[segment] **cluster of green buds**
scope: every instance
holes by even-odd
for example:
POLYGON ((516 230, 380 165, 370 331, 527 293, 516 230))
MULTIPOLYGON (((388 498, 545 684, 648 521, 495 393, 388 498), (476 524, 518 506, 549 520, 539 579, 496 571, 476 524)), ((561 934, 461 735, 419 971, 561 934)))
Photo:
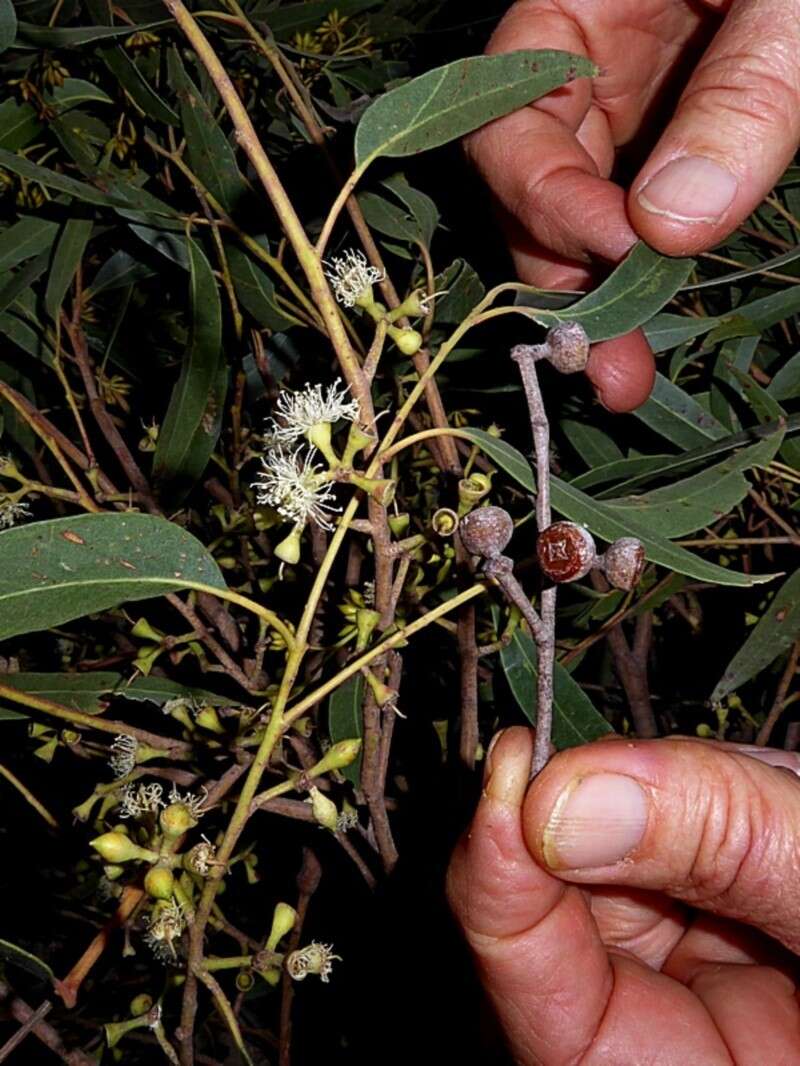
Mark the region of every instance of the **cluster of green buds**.
POLYGON ((384 275, 379 269, 370 265, 362 252, 349 249, 340 257, 333 257, 326 264, 326 274, 337 301, 347 308, 359 307, 377 323, 386 323, 386 332, 403 355, 414 356, 422 345, 422 335, 411 327, 399 328, 394 323, 403 317, 419 317, 428 313, 427 298, 420 292, 416 291, 398 307, 390 311, 374 298, 373 285, 384 281, 384 275))
POLYGON ((177 665, 187 655, 194 655, 203 662, 205 657, 202 644, 198 642, 194 630, 181 636, 170 636, 157 629, 145 618, 139 618, 131 630, 131 635, 143 642, 137 653, 134 665, 141 674, 148 676, 157 659, 165 652, 169 654, 169 658, 173 665, 177 665))

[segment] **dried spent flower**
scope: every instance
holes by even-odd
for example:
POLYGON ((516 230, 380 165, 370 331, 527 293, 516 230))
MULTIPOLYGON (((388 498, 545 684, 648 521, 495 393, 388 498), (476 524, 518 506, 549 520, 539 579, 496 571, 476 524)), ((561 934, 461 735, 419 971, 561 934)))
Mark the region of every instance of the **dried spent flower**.
POLYGON ((27 504, 7 498, 4 500, 0 501, 0 530, 12 527, 21 518, 26 518, 30 517, 30 510, 27 504))
POLYGON ((192 816, 195 820, 199 820, 206 812, 205 804, 208 798, 208 791, 205 787, 201 787, 199 794, 193 794, 192 792, 180 793, 174 783, 168 796, 170 804, 180 804, 188 808, 192 816))
POLYGON ((334 256, 324 263, 326 276, 331 284, 336 300, 349 309, 365 298, 369 299, 372 285, 383 281, 385 275, 377 268, 370 265, 362 251, 347 249, 340 258, 334 256))
POLYGON ((166 805, 162 797, 163 789, 161 785, 157 783, 139 784, 138 787, 131 784, 125 785, 120 794, 120 810, 119 815, 121 819, 138 818, 150 813, 156 813, 166 805))
POLYGON ((342 961, 340 956, 333 954, 333 945, 326 945, 313 941, 304 948, 292 952, 286 957, 285 966, 291 978, 298 981, 302 980, 309 974, 317 974, 323 983, 328 983, 334 960, 342 961))
POLYGON ((187 925, 187 917, 185 907, 174 897, 168 900, 160 901, 153 907, 144 939, 157 958, 164 963, 173 963, 178 961, 175 943, 179 940, 187 925))
POLYGON ((202 841, 187 852, 183 863, 189 871, 203 877, 207 877, 211 872, 214 866, 218 865, 216 858, 216 847, 204 836, 202 841))
POLYGON ((334 527, 330 516, 341 511, 330 502, 335 498, 332 483, 321 480, 319 473, 321 468, 314 463, 315 451, 311 451, 303 455, 299 450, 291 453, 279 448, 270 450, 262 459, 263 468, 253 486, 256 490, 258 503, 272 507, 285 518, 300 526, 304 525, 309 518, 322 528, 328 530, 334 527))
POLYGON ((115 737, 110 750, 109 765, 116 778, 121 778, 132 772, 136 765, 136 757, 139 745, 135 737, 127 734, 120 734, 115 737))
POLYGON ((341 420, 355 422, 359 416, 359 406, 357 401, 349 397, 349 386, 342 386, 341 379, 337 378, 324 392, 321 384, 313 385, 307 383, 301 391, 294 393, 286 391, 281 392, 276 402, 276 416, 268 421, 267 439, 280 443, 292 443, 322 423, 333 424, 341 420))
POLYGON ((359 819, 357 809, 351 808, 342 810, 338 815, 336 829, 337 832, 346 832, 359 826, 359 819))

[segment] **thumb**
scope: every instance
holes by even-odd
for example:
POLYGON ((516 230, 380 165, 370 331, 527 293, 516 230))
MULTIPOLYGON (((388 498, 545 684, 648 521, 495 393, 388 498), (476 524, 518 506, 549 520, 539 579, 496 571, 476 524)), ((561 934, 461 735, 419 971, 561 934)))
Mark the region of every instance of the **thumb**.
POLYGON ((631 221, 638 234, 665 254, 684 255, 708 249, 723 239, 750 214, 771 189, 791 159, 800 140, 800 0, 735 0, 719 32, 696 68, 679 102, 675 116, 632 186, 628 206, 631 221))
POLYGON ((660 891, 695 906, 757 926, 795 952, 800 951, 800 921, 795 888, 800 859, 800 777, 760 760, 770 753, 760 751, 754 756, 689 740, 597 744, 558 754, 530 787, 523 813, 525 840, 536 858, 556 875, 574 883, 622 885, 660 891))

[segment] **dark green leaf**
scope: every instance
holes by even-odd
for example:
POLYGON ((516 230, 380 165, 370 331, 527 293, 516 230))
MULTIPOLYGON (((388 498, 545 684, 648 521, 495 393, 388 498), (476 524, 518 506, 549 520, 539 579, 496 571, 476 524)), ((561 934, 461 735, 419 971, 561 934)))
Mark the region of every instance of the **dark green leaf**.
POLYGON ((590 469, 623 459, 623 453, 612 439, 605 433, 590 423, 565 419, 559 424, 572 447, 582 460, 590 469))
POLYGON ((21 219, 10 227, 0 232, 0 272, 5 272, 22 262, 53 246, 59 233, 59 224, 32 215, 21 219))
MULTIPOLYGON (((556 663, 554 673, 552 744, 559 750, 588 743, 612 732, 611 726, 596 709, 589 698, 563 667, 556 663)), ((500 660, 513 695, 526 718, 535 726, 537 715, 537 665, 538 659, 536 646, 529 634, 517 627, 510 643, 500 652, 500 660)))
POLYGON ((422 233, 415 219, 406 210, 374 192, 366 192, 358 195, 358 203, 370 228, 380 233, 399 240, 414 243, 422 241, 422 233))
MULTIPOLYGON (((590 531, 609 543, 621 537, 634 536, 641 540, 648 560, 690 577, 723 585, 746 587, 772 580, 776 575, 745 575, 708 562, 653 532, 646 525, 641 525, 632 518, 623 520, 604 502, 593 499, 559 478, 551 477, 551 496, 554 510, 568 519, 586 526, 590 531)), ((460 434, 479 446, 501 467, 529 492, 536 491, 533 473, 525 457, 510 445, 480 430, 469 428, 458 430, 460 434)))
POLYGON ((189 687, 164 678, 137 676, 130 680, 114 672, 100 671, 85 674, 41 672, 2 674, 3 684, 89 714, 102 714, 112 698, 124 698, 129 700, 153 702, 161 706, 168 700, 178 697, 192 698, 197 702, 210 703, 221 707, 231 700, 202 689, 189 687))
POLYGON ((137 32, 156 30, 170 24, 171 20, 167 19, 136 26, 127 25, 111 27, 105 26, 88 26, 64 28, 55 28, 24 22, 19 22, 18 33, 19 42, 37 48, 68 48, 99 40, 108 40, 121 37, 126 38, 137 32))
POLYGON ((98 189, 92 186, 45 167, 32 163, 25 157, 0 149, 0 165, 24 178, 36 182, 50 189, 65 193, 80 201, 104 207, 127 206, 124 198, 115 199, 98 189))
POLYGON ((100 268, 94 278, 90 287, 92 294, 96 295, 104 291, 108 291, 128 286, 139 280, 154 276, 156 272, 153 268, 131 256, 128 252, 120 249, 111 256, 100 268))
POLYGON ((17 19, 12 0, 0 0, 0 53, 4 52, 14 43, 17 33, 17 19))
POLYGON ((650 346, 655 353, 667 351, 708 332, 712 329, 718 320, 714 318, 700 318, 684 316, 668 313, 663 313, 657 315, 644 324, 643 330, 650 346))
MULTIPOLYGON (((364 681, 362 675, 358 674, 343 682, 330 696, 328 703, 328 729, 332 743, 363 736, 362 707, 364 692, 364 681)), ((355 761, 342 769, 341 773, 355 786, 359 786, 361 770, 362 756, 360 752, 355 761)))
POLYGON ((47 102, 55 106, 58 111, 62 113, 85 102, 97 102, 109 104, 113 103, 111 97, 96 85, 83 79, 73 78, 66 78, 62 84, 53 88, 48 95, 47 102))
POLYGON ((411 186, 403 174, 399 171, 382 182, 383 186, 391 191, 408 209, 418 226, 423 244, 429 248, 440 217, 435 202, 425 194, 411 186))
POLYGON ((50 261, 50 250, 47 248, 33 259, 30 260, 13 275, 0 289, 0 312, 5 311, 14 304, 18 297, 36 281, 48 268, 50 261))
POLYGON ((437 298, 435 306, 435 323, 440 324, 460 323, 485 294, 485 289, 476 272, 465 260, 459 258, 435 278, 434 284, 437 291, 446 291, 446 295, 437 298))
POLYGON ((76 272, 82 260, 93 226, 91 219, 70 218, 65 224, 56 246, 45 294, 45 309, 54 321, 58 317, 61 305, 71 285, 76 272))
POLYGON ((37 977, 54 985, 56 981, 54 972, 44 961, 22 948, 1 938, 0 941, 0 958, 4 958, 10 963, 23 969, 37 977))
POLYGON ((172 522, 157 517, 136 513, 89 514, 32 523, 0 532, 0 549, 4 563, 0 576, 0 639, 45 629, 134 600, 145 599, 201 585, 225 588, 224 578, 212 557, 200 542, 172 522))
POLYGON ((272 33, 278 40, 286 40, 296 33, 316 29, 334 9, 341 16, 353 16, 386 0, 319 0, 315 2, 290 4, 277 7, 269 0, 257 0, 250 12, 250 17, 265 21, 272 33))
POLYGON ((35 138, 42 128, 42 124, 32 106, 27 103, 19 103, 9 96, 0 106, 0 148, 15 152, 27 146, 35 138))
POLYGON ((726 435, 725 427, 694 398, 661 374, 657 374, 653 389, 647 401, 633 413, 652 430, 679 447, 685 449, 695 448, 707 442, 720 439, 726 435))
POLYGON ((651 456, 634 456, 599 465, 574 478, 569 483, 583 491, 595 486, 650 473, 654 475, 673 462, 679 461, 674 455, 660 454, 651 456))
POLYGON ((776 270, 800 258, 800 244, 786 252, 759 263, 754 266, 743 269, 718 277, 711 278, 685 285, 683 290, 695 290, 707 288, 718 288, 766 272, 776 270))
POLYGON ((729 663, 711 695, 712 702, 718 702, 754 677, 790 647, 800 636, 800 570, 797 570, 781 587, 743 645, 729 663))
MULTIPOLYGON (((533 308, 530 316, 545 326, 562 321, 573 321, 581 323, 592 341, 614 338, 630 331, 646 322, 672 298, 689 275, 695 264, 693 260, 666 258, 640 241, 604 283, 592 292, 563 310, 548 310, 533 308)), ((525 297, 524 306, 535 300, 535 296, 525 297)))
POLYGON ((774 376, 767 388, 767 392, 779 402, 800 398, 800 351, 792 356, 774 376))
POLYGON ((276 331, 284 330, 295 323, 282 313, 276 301, 274 284, 263 268, 244 251, 237 246, 231 245, 226 247, 228 263, 237 298, 248 313, 263 327, 276 331))
POLYGON ((233 150, 201 93, 186 72, 176 49, 169 52, 168 66, 171 83, 178 97, 186 143, 187 161, 192 171, 230 214, 234 211, 237 204, 248 191, 248 187, 237 165, 233 150))
POLYGON ((221 307, 216 280, 207 259, 196 241, 187 238, 190 266, 190 299, 192 319, 191 337, 185 352, 180 375, 173 391, 160 434, 154 458, 154 472, 160 480, 170 482, 179 498, 188 491, 204 471, 219 436, 227 383, 227 365, 223 357, 221 331, 221 307))
POLYGON ((537 52, 523 51, 491 56, 468 57, 432 70, 381 96, 366 110, 357 128, 355 144, 356 163, 360 166, 379 156, 406 157, 456 139, 499 117, 524 106, 575 78, 594 75, 598 69, 585 58, 565 52, 543 50, 537 52))

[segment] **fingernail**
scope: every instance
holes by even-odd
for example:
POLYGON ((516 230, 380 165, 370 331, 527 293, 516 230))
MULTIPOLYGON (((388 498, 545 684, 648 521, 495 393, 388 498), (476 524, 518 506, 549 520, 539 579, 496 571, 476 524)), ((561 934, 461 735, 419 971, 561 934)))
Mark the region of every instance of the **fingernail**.
POLYGON ((529 745, 521 744, 515 746, 510 744, 503 753, 503 758, 499 759, 495 756, 490 763, 484 791, 486 795, 496 802, 514 808, 521 806, 529 781, 531 753, 529 745))
POLYGON ((553 809, 543 837, 543 850, 546 863, 553 869, 576 869, 606 866, 623 859, 641 840, 647 823, 648 807, 645 793, 635 780, 624 775, 600 773, 573 782, 560 795, 553 809))
POLYGON ((487 784, 492 773, 492 754, 498 742, 505 732, 505 728, 497 731, 492 737, 486 752, 483 779, 484 786, 487 784))
POLYGON ((669 162, 649 180, 637 194, 638 201, 645 210, 680 221, 716 223, 735 198, 738 186, 736 179, 729 171, 707 157, 699 156, 686 156, 669 162))

